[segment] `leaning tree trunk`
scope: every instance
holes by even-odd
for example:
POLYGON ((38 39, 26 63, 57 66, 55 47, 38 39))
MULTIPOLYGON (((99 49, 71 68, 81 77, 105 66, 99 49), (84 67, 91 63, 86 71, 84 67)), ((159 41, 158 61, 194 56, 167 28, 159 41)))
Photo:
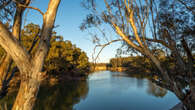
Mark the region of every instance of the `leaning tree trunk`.
POLYGON ((40 42, 38 47, 34 55, 30 60, 29 58, 30 62, 29 65, 22 65, 24 66, 24 70, 21 66, 21 69, 19 68, 21 75, 22 80, 21 83, 20 88, 13 107, 12 110, 32 110, 39 90, 39 87, 42 79, 43 81, 45 73, 46 72, 42 72, 42 68, 44 63, 44 60, 48 52, 50 43, 50 39, 56 16, 57 10, 61 0, 50 0, 47 11, 43 16, 43 22, 41 34, 40 42))
POLYGON ((16 64, 20 72, 21 79, 22 79, 19 91, 14 104, 12 110, 32 110, 35 102, 41 80, 44 78, 44 72, 42 72, 42 68, 44 63, 45 58, 48 52, 50 43, 50 39, 56 16, 57 10, 61 0, 50 0, 46 13, 41 13, 43 16, 43 23, 42 28, 40 41, 37 49, 33 55, 33 56, 28 53, 20 43, 13 35, 5 26, 1 21, 0 24, 0 44, 5 51, 10 55, 16 64))
POLYGON ((168 83, 169 83, 169 84, 173 91, 179 99, 183 99, 184 97, 184 95, 180 87, 179 88, 175 81, 171 80, 171 79, 168 74, 167 70, 163 68, 159 60, 151 53, 150 52, 148 49, 144 49, 144 52, 146 56, 148 56, 158 69, 162 75, 164 80, 168 83))
MULTIPOLYGON (((16 11, 15 13, 14 20, 12 30, 12 34, 15 38, 20 40, 21 25, 22 23, 22 16, 25 9, 24 7, 20 7, 17 3, 16 7, 16 11)), ((3 86, 8 86, 8 84, 7 84, 3 85, 3 82, 5 82, 5 80, 7 80, 5 76, 9 73, 9 70, 11 65, 13 61, 10 55, 9 54, 8 52, 5 57, 2 61, 0 67, 0 78, 1 80, 0 85, 1 89, 5 87, 3 86)), ((28 6, 30 2, 30 0, 26 0, 24 4, 24 5, 28 6)), ((6 81, 7 83, 10 83, 8 82, 6 81)))

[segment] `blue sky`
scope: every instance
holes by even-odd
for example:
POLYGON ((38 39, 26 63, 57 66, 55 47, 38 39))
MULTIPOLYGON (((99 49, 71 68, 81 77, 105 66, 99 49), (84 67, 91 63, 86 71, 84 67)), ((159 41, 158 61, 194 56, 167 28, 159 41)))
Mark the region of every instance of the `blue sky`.
MULTIPOLYGON (((82 49, 82 50, 86 52, 91 62, 91 57, 93 50, 95 46, 92 42, 91 39, 90 35, 86 32, 82 32, 79 28, 79 27, 83 20, 89 12, 81 6, 81 0, 61 0, 61 3, 59 7, 57 16, 56 20, 55 25, 59 25, 59 27, 55 28, 55 32, 56 31, 58 35, 62 35, 64 38, 64 40, 69 40, 78 47, 82 49)), ((105 48, 102 52, 99 57, 99 62, 108 62, 110 58, 115 57, 116 49, 120 46, 119 43, 115 43, 105 48)), ((42 18, 40 14, 36 11, 32 10, 29 10, 27 14, 27 17, 23 17, 26 19, 24 23, 25 24, 32 23, 30 22, 37 24, 42 25, 42 18)), ((40 9, 44 12, 46 11, 48 4, 49 0, 33 0, 33 3, 30 5, 40 9)))

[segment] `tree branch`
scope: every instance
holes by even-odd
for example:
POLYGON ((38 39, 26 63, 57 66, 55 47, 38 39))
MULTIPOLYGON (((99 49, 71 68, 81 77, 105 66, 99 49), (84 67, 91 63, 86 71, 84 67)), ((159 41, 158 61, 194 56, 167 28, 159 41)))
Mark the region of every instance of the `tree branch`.
POLYGON ((100 54, 102 52, 104 48, 112 43, 120 41, 124 41, 121 39, 115 39, 117 40, 113 40, 105 44, 100 44, 95 46, 94 51, 94 53, 92 55, 94 61, 96 64, 96 61, 100 54), (97 47, 102 47, 95 58, 93 57, 95 53, 97 47))
POLYGON ((26 8, 28 8, 38 11, 43 17, 44 14, 40 9, 35 7, 29 6, 22 4, 15 0, 12 1, 16 2, 19 6, 26 8))
POLYGON ((147 42, 148 41, 159 43, 168 48, 170 49, 173 48, 169 46, 165 41, 161 40, 154 39, 146 38, 147 42))
POLYGON ((19 69, 20 68, 21 71, 27 71, 29 70, 25 70, 24 65, 29 65, 30 67, 30 57, 29 55, 25 50, 20 44, 13 36, 4 25, 1 21, 0 24, 0 45, 4 48, 7 53, 11 55, 11 56, 17 65, 19 69))
POLYGON ((40 36, 41 36, 40 40, 39 45, 35 53, 35 57, 33 57, 33 64, 34 64, 37 71, 41 71, 43 66, 44 61, 49 49, 50 41, 52 30, 54 28, 54 24, 58 8, 59 4, 60 4, 61 0, 50 0, 47 11, 44 15, 43 18, 43 22, 41 34, 40 36))
POLYGON ((34 37, 33 41, 29 50, 28 51, 29 55, 31 53, 35 45, 39 39, 36 39, 36 38, 38 35, 40 31, 40 28, 37 33, 34 37))

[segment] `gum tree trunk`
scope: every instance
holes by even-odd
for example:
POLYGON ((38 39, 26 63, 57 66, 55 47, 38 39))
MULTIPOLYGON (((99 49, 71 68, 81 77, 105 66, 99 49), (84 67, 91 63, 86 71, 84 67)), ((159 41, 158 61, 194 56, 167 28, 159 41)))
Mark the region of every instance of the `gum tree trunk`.
MULTIPOLYGON (((35 73, 32 74, 36 74, 37 77, 32 78, 31 76, 31 78, 23 77, 25 78, 21 80, 20 88, 13 106, 12 110, 32 110, 37 97, 37 96, 39 89, 39 88, 41 81, 43 78, 44 77, 43 74, 35 73)), ((25 73, 28 74, 30 73, 25 73)))
MULTIPOLYGON (((22 23, 22 16, 25 9, 26 8, 20 7, 17 5, 16 8, 16 12, 14 17, 14 21, 12 29, 12 34, 15 38, 20 40, 21 25, 22 23)), ((7 53, 5 57, 4 59, 3 57, 3 59, 0 66, 0 80, 1 78, 0 84, 1 88, 4 88, 4 86, 9 86, 6 84, 7 85, 3 85, 3 81, 4 83, 6 79, 7 80, 5 76, 6 76, 7 73, 8 75, 9 69, 9 68, 11 65, 13 61, 9 53, 7 53)), ((30 1, 31 0, 26 0, 24 4, 27 6, 29 5, 30 1)))
POLYGON ((43 79, 44 79, 45 73, 46 72, 42 72, 42 68, 44 63, 44 61, 49 49, 49 43, 56 16, 57 11, 61 0, 50 0, 47 11, 43 15, 43 23, 42 28, 40 41, 37 50, 36 50, 34 55, 32 56, 22 47, 18 40, 14 38, 13 34, 9 32, 9 31, 0 21, 0 44, 5 50, 12 58, 16 64, 20 72, 21 82, 19 91, 14 104, 12 110, 32 110, 38 93, 40 84, 43 79))

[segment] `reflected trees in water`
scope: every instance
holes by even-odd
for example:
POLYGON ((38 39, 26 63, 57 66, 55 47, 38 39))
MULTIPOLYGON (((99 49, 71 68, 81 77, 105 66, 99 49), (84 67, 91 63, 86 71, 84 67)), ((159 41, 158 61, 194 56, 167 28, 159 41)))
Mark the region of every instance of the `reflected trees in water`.
POLYGON ((161 98, 165 96, 167 94, 167 90, 166 89, 159 86, 158 86, 150 81, 149 80, 148 85, 147 93, 156 97, 161 97, 161 98))
MULTIPOLYGON (((81 99, 85 99, 85 98, 88 93, 88 85, 86 81, 69 81, 67 82, 54 85, 48 85, 46 84, 41 86, 40 89, 36 103, 34 109, 37 110, 72 110, 75 103, 76 105, 81 99)), ((16 91, 9 94, 1 100, 0 99, 0 104, 3 109, 4 107, 5 104, 8 108, 8 110, 10 110, 13 104, 16 97, 17 91, 16 91)))

